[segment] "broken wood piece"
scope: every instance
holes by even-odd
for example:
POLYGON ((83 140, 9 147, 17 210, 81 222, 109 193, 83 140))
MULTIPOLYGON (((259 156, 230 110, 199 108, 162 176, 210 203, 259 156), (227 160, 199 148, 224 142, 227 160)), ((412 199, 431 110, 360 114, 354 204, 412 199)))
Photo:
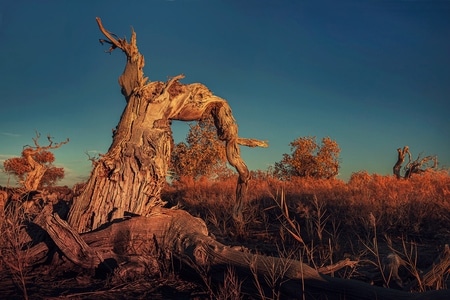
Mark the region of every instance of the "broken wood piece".
POLYGON ((267 141, 263 141, 255 139, 245 138, 238 137, 237 139, 237 143, 240 145, 241 145, 249 147, 260 147, 267 148, 268 146, 268 145, 267 141))
POLYGON ((99 253, 87 245, 85 241, 80 236, 66 221, 63 221, 56 213, 54 214, 47 215, 43 218, 37 223, 47 232, 58 247, 65 255, 69 260, 83 268, 94 270, 103 260, 99 253))
POLYGON ((322 274, 330 274, 335 272, 345 267, 349 267, 353 268, 360 262, 358 261, 353 261, 348 258, 345 259, 340 261, 334 264, 328 266, 322 267, 318 269, 318 272, 322 274))

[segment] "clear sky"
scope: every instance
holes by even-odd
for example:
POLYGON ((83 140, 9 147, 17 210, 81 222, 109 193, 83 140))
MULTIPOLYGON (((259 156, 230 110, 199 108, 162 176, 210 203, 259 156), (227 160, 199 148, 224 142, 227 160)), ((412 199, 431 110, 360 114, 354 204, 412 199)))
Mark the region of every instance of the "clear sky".
MULTIPOLYGON (((118 50, 108 55, 98 41, 102 36, 95 22, 95 16, 101 17, 106 28, 120 37, 129 37, 132 26, 137 33, 138 47, 146 59, 145 74, 152 80, 163 80, 184 72, 184 83, 203 82, 217 95, 229 101, 239 126, 240 136, 268 140, 271 146, 266 149, 242 148, 242 155, 250 169, 265 170, 283 157, 283 153, 291 153, 289 143, 298 137, 315 136, 319 140, 328 135, 341 146, 341 168, 339 178, 347 180, 353 171, 366 170, 371 173, 390 174, 396 159, 396 149, 408 145, 414 155, 437 155, 441 166, 450 167, 450 1, 390 0, 321 1, 277 0, 238 0, 60 1, 21 1, 0 1, 0 163, 10 157, 19 155, 24 145, 31 144, 36 130, 42 134, 41 142, 45 145, 47 133, 57 142, 70 138, 70 142, 54 152, 57 165, 66 168, 66 179, 60 183, 70 185, 87 179, 91 165, 86 154, 105 153, 111 143, 112 128, 116 127, 125 104, 117 82, 125 64, 125 55, 118 50)), ((173 126, 175 142, 185 139, 188 126, 178 121, 173 126)), ((0 185, 5 185, 7 177, 0 171, 0 185)))

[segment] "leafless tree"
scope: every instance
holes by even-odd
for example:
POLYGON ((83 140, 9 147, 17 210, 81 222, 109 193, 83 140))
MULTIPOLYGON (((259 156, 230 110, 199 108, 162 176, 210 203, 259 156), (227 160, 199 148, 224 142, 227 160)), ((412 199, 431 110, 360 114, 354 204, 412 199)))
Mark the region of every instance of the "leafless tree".
POLYGON ((410 151, 408 146, 404 146, 403 148, 397 148, 398 156, 397 161, 393 167, 393 173, 398 179, 403 178, 410 178, 413 174, 417 174, 422 173, 429 169, 437 169, 438 164, 437 156, 427 156, 421 158, 421 154, 414 160, 412 159, 412 155, 410 151), (405 162, 406 155, 408 158, 408 160, 404 166, 402 172, 402 166, 405 162))

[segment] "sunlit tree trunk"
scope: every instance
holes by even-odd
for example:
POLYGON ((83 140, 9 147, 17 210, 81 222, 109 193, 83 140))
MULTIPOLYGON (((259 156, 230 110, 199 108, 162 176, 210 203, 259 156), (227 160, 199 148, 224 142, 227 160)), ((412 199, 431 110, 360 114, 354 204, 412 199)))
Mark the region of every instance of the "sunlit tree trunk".
POLYGON ((127 103, 113 137, 113 142, 106 154, 97 161, 85 188, 81 195, 75 199, 70 211, 68 220, 70 225, 81 233, 95 229, 115 218, 120 218, 127 212, 144 216, 149 214, 153 208, 163 204, 160 196, 161 190, 165 183, 173 143, 170 125, 171 120, 193 121, 201 119, 204 114, 213 114, 219 138, 226 143, 228 161, 239 172, 235 218, 242 219, 242 203, 250 176, 247 168, 240 156, 238 144, 249 146, 267 146, 267 143, 256 140, 239 138, 237 134, 237 127, 230 108, 225 100, 212 94, 204 85, 197 83, 185 85, 178 82, 185 76, 179 75, 166 82, 149 82, 143 72, 144 58, 139 52, 136 45, 136 35, 133 30, 129 44, 125 39, 117 39, 102 27, 101 20, 97 19, 100 30, 108 40, 100 40, 111 45, 110 51, 119 48, 126 54, 127 60, 125 70, 118 80, 127 103))
POLYGON ((153 105, 148 105, 140 95, 132 95, 124 111, 120 122, 115 133, 113 142, 108 152, 97 161, 84 191, 74 202, 69 215, 69 221, 72 226, 82 232, 97 228, 101 225, 108 222, 117 217, 122 217, 125 211, 145 216, 153 206, 161 204, 160 191, 165 182, 171 150, 172 138, 170 127, 167 120, 161 122, 162 114, 151 110, 153 105))
POLYGON ((27 173, 25 180, 22 183, 26 191, 30 191, 37 190, 41 181, 41 180, 45 173, 46 169, 43 165, 36 162, 33 158, 31 153, 24 153, 24 157, 26 158, 28 164, 29 164, 31 171, 27 173))

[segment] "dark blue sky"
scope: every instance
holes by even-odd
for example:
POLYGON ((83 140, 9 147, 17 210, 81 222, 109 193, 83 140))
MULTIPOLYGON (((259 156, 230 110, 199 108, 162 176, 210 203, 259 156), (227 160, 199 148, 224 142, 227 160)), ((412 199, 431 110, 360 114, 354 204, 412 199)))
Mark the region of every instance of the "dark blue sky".
MULTIPOLYGON (((71 185, 86 179, 91 168, 85 152, 105 153, 111 143, 111 131, 117 124, 125 104, 117 82, 125 64, 125 56, 119 50, 108 56, 97 40, 102 37, 95 22, 95 16, 101 17, 106 28, 121 37, 129 37, 132 26, 137 33, 138 46, 146 59, 145 73, 152 80, 162 80, 181 73, 186 74, 185 83, 202 82, 217 95, 228 100, 238 123, 241 136, 268 140, 271 146, 266 149, 242 149, 242 154, 250 169, 264 169, 282 159, 282 153, 290 153, 289 143, 301 136, 332 137, 341 147, 341 178, 346 180, 353 171, 366 170, 371 173, 390 174, 396 159, 396 148, 408 145, 414 154, 437 155, 442 166, 450 166, 450 1, 367 1, 363 0, 345 1, 230 0, 226 1, 201 0, 99 1, 56 1, 5 1, 0 3, 0 161, 20 154, 23 146, 31 143, 36 129, 45 137, 49 133, 58 142, 70 137, 70 143, 55 151, 56 164, 66 168, 66 180, 61 183, 71 185)), ((188 126, 180 122, 173 125, 175 142, 184 140, 188 126)), ((7 177, 0 172, 0 185, 5 185, 7 177)))

